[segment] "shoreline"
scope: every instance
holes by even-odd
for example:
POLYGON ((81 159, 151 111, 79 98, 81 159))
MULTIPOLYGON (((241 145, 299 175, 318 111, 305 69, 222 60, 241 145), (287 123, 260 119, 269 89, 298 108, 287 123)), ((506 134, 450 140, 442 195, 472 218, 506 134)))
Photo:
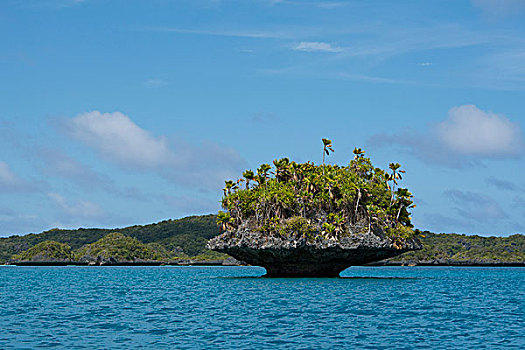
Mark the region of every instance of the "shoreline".
POLYGON ((362 266, 403 266, 407 267, 420 266, 444 266, 467 267, 525 267, 525 262, 468 262, 462 261, 440 262, 428 261, 416 262, 376 262, 367 264, 362 266))
POLYGON ((51 261, 32 261, 10 262, 3 265, 6 266, 243 266, 240 264, 232 263, 231 261, 223 260, 197 261, 184 260, 179 261, 152 261, 130 262, 102 262, 98 263, 90 262, 60 261, 53 262, 51 261))
MULTIPOLYGON (((12 262, 4 264, 3 266, 31 266, 35 267, 42 266, 252 266, 250 265, 223 260, 199 261, 185 261, 178 261, 164 262, 160 261, 142 262, 116 262, 112 263, 108 262, 97 263, 77 262, 12 262)), ((371 267, 394 266, 411 267, 422 266, 426 267, 433 266, 441 267, 445 266, 454 267, 525 267, 525 262, 476 262, 454 261, 444 262, 432 261, 412 262, 414 261, 397 262, 391 261, 383 262, 379 261, 362 265, 352 265, 355 266, 366 266, 371 267)))

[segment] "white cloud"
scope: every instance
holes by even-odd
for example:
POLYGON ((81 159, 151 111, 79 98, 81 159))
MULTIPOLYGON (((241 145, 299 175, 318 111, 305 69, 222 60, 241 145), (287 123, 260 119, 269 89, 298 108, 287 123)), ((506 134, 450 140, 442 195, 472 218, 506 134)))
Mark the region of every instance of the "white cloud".
POLYGON ((67 122, 67 128, 70 134, 75 138, 98 150, 101 155, 114 161, 124 166, 140 168, 151 168, 158 167, 167 162, 172 162, 174 156, 168 146, 166 138, 162 137, 154 137, 147 131, 139 127, 127 116, 119 112, 109 113, 101 113, 98 111, 93 111, 76 116, 67 122))
POLYGON ((292 49, 297 51, 314 52, 341 52, 344 50, 343 49, 339 47, 335 47, 328 43, 322 42, 301 42, 298 44, 293 46, 292 49))
POLYGON ((449 111, 447 120, 446 120, 437 125, 437 135, 441 142, 451 150, 465 155, 494 156, 512 156, 520 154, 523 150, 523 137, 521 129, 519 125, 510 121, 507 117, 490 112, 486 112, 473 105, 463 105, 465 106, 455 107, 449 111))
MULTIPOLYGON (((220 187, 225 179, 238 175, 245 163, 236 150, 208 141, 194 141, 190 143, 180 139, 153 136, 150 132, 139 127, 127 116, 119 112, 109 113, 102 113, 97 110, 79 115, 64 122, 65 130, 69 135, 96 150, 102 157, 119 166, 127 169, 131 168, 143 171, 153 171, 172 182, 204 188, 215 188, 220 187)), ((72 165, 74 169, 65 169, 62 173, 70 175, 79 169, 68 161, 66 165, 72 165)))
POLYGON ((431 126, 426 131, 420 132, 407 129, 390 135, 385 133, 373 135, 368 141, 372 146, 399 146, 427 163, 440 164, 455 168, 475 165, 484 159, 496 159, 517 157, 522 155, 524 148, 523 133, 519 124, 512 122, 506 117, 490 112, 486 112, 470 104, 452 108, 449 112, 446 120, 431 126))

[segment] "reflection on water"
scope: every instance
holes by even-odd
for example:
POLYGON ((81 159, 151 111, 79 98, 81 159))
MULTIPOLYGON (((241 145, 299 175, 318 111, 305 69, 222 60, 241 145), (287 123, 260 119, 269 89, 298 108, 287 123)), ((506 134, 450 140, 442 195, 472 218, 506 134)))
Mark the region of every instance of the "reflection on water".
MULTIPOLYGON (((311 281, 320 280, 324 280, 328 278, 324 278, 321 277, 317 278, 295 277, 290 278, 278 277, 268 277, 264 275, 260 276, 222 276, 216 278, 225 279, 239 280, 246 279, 265 279, 282 280, 293 281, 300 280, 302 279, 311 281)), ((420 279, 424 277, 371 277, 361 276, 357 277, 349 276, 340 276, 333 279, 376 279, 380 280, 389 279, 407 280, 420 279)))

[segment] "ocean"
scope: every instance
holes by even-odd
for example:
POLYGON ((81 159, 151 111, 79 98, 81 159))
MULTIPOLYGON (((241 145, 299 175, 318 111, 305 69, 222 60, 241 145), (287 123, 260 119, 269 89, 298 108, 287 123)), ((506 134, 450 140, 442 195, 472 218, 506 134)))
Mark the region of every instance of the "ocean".
POLYGON ((311 278, 263 278, 264 269, 257 267, 17 267, 2 266, 0 270, 0 349, 31 349, 36 348, 85 349, 525 349, 525 268, 449 267, 351 267, 335 279, 311 278))

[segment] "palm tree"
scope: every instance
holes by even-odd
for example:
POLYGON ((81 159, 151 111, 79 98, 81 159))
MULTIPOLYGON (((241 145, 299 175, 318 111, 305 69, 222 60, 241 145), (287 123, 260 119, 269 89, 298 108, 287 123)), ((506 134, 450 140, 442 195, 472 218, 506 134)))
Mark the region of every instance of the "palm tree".
POLYGON ((222 231, 223 230, 229 230, 233 228, 232 223, 233 220, 228 212, 219 211, 217 217, 217 224, 220 225, 222 231))
POLYGON ((253 171, 251 170, 247 170, 243 172, 243 176, 246 180, 246 189, 249 189, 249 182, 253 180, 254 180, 254 176, 255 176, 253 171))
POLYGON ((399 206, 398 212, 396 216, 396 221, 399 221, 400 216, 403 209, 408 209, 416 207, 412 200, 413 196, 406 188, 400 188, 397 190, 396 197, 397 197, 396 202, 398 202, 399 206))
POLYGON ((234 182, 230 180, 226 180, 228 181, 225 181, 225 188, 223 190, 225 196, 228 196, 231 192, 234 186, 234 182))
POLYGON ((268 164, 261 164, 261 166, 257 169, 258 174, 263 175, 265 179, 268 178, 268 172, 271 168, 272 167, 268 164))
POLYGON ((328 139, 324 138, 322 138, 323 146, 323 167, 325 163, 325 155, 329 155, 331 150, 332 153, 334 151, 332 147, 332 141, 328 139))
POLYGON ((365 153, 361 148, 355 148, 353 152, 354 154, 354 160, 361 158, 363 158, 365 153))
POLYGON ((391 204, 392 204, 394 196, 395 186, 396 185, 398 184, 397 179, 401 180, 402 178, 401 173, 405 173, 404 169, 403 171, 398 169, 402 166, 398 163, 391 163, 390 162, 389 167, 392 171, 392 175, 388 177, 391 182, 392 180, 391 197, 391 204))
POLYGON ((289 176, 290 175, 289 166, 289 159, 287 158, 282 158, 278 160, 274 160, 273 163, 275 165, 276 169, 275 174, 277 181, 282 182, 286 180, 289 176))
POLYGON ((325 155, 329 155, 330 153, 331 152, 329 151, 334 152, 333 148, 332 147, 332 141, 328 139, 324 138, 322 138, 323 146, 323 177, 325 173, 324 164, 325 166, 325 155))
POLYGON ((265 178, 262 174, 258 174, 254 176, 254 181, 260 186, 264 184, 265 182, 265 178))

